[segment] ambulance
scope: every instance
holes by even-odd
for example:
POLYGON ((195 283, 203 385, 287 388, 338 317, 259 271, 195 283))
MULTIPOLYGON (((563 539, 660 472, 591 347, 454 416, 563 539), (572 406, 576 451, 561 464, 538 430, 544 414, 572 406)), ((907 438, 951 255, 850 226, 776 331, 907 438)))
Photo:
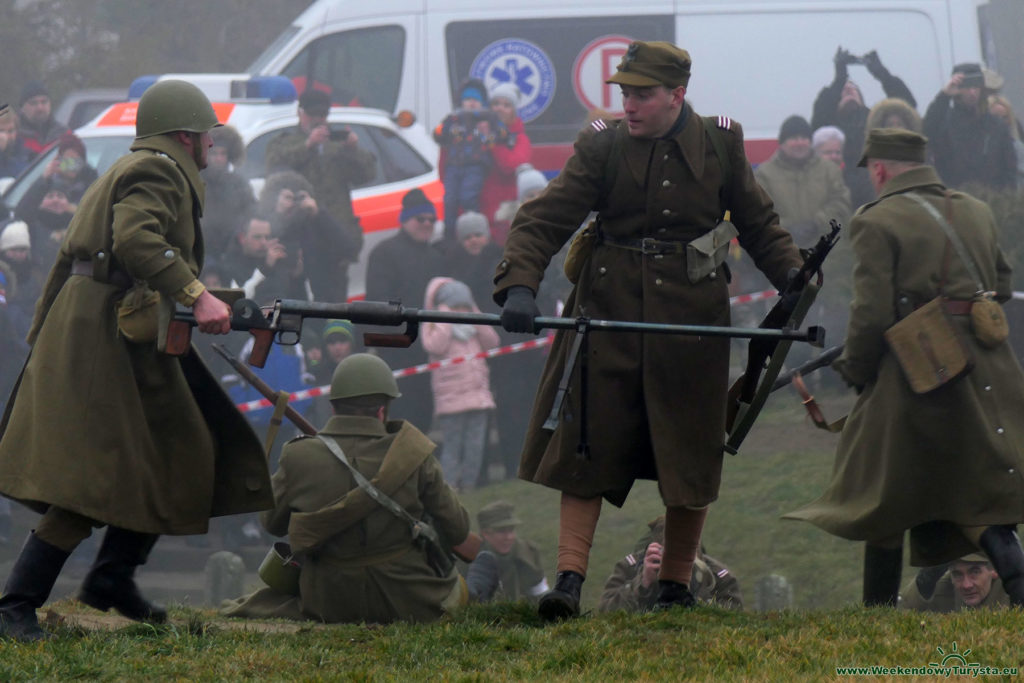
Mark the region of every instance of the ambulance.
MULTIPOLYGON (((134 137, 138 98, 152 83, 164 78, 181 78, 192 81, 209 96, 219 121, 236 127, 246 146, 246 159, 238 170, 249 179, 257 197, 263 184, 266 148, 271 139, 298 124, 296 91, 290 80, 280 77, 251 78, 246 74, 209 75, 168 74, 141 77, 132 83, 128 92, 129 100, 112 105, 91 122, 75 131, 86 147, 87 162, 101 174, 119 157, 127 153, 134 137)), ((364 233, 364 247, 359 260, 349 268, 350 297, 362 297, 364 290, 366 257, 370 249, 396 231, 403 195, 414 187, 421 188, 440 213, 443 205, 443 190, 436 169, 439 150, 423 126, 412 125, 411 117, 393 117, 389 112, 363 107, 331 107, 327 121, 332 130, 350 130, 358 136, 358 145, 374 153, 378 160, 376 177, 352 190, 353 207, 364 233)), ((39 177, 57 150, 52 146, 3 191, 4 205, 13 209, 32 183, 39 177)))
MULTIPOLYGON (((639 0, 630 3, 617 0, 383 0, 361 3, 348 0, 318 0, 297 18, 248 69, 251 74, 288 76, 300 91, 311 84, 332 93, 334 103, 413 111, 430 129, 452 109, 459 82, 470 76, 481 78, 488 86, 513 81, 524 95, 518 111, 535 146, 535 165, 552 172, 560 168, 571 151, 571 144, 591 109, 621 115, 618 88, 604 84, 632 39, 671 41, 689 50, 694 64, 687 97, 700 114, 730 116, 744 125, 750 161, 757 163, 771 155, 781 122, 794 113, 809 118, 816 93, 833 79, 833 56, 840 45, 858 56, 876 49, 886 67, 909 85, 921 112, 948 80, 954 63, 983 62, 1005 76, 1011 101, 1024 91, 1018 69, 1022 62, 1020 34, 1024 27, 1024 2, 1017 0, 639 0)), ((863 66, 851 66, 850 73, 871 105, 884 95, 863 66)))

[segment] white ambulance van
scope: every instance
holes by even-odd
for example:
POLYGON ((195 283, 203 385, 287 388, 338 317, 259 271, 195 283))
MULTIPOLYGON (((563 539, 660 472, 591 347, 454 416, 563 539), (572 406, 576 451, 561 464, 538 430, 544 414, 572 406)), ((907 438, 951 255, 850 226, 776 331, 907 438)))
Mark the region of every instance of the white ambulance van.
MULTIPOLYGON (((615 115, 620 108, 618 88, 603 84, 632 39, 672 41, 690 51, 694 68, 687 95, 699 113, 728 115, 744 124, 751 160, 756 163, 771 155, 781 121, 795 112, 809 118, 816 93, 833 79, 833 57, 839 45, 859 56, 876 49, 886 67, 908 84, 922 112, 947 80, 954 64, 973 60, 1005 72, 1012 63, 1018 70, 1023 1, 1017 0, 649 0, 514 0, 378 0, 360 3, 349 0, 317 0, 249 67, 250 74, 287 75, 300 91, 310 83, 331 93, 334 103, 374 107, 390 111, 411 110, 430 128, 451 111, 458 83, 470 76, 482 78, 489 87, 508 80, 518 84, 524 96, 519 111, 535 149, 536 164, 549 171, 560 169, 589 110, 601 108, 615 115)), ((863 67, 854 65, 849 75, 860 85, 869 104, 884 96, 879 86, 863 67)), ((1006 72, 1008 87, 1020 81, 1006 72)))

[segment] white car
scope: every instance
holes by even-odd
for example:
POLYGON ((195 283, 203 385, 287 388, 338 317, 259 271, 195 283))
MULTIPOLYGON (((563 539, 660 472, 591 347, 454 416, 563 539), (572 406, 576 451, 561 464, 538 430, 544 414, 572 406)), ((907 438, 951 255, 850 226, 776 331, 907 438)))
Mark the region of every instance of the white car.
MULTIPOLYGON (((443 187, 437 174, 438 147, 424 128, 414 124, 399 126, 390 114, 381 110, 353 107, 332 107, 327 121, 333 130, 349 129, 357 135, 359 145, 375 154, 378 164, 376 177, 352 190, 353 208, 361 223, 365 238, 359 262, 349 268, 349 290, 351 298, 361 298, 365 291, 365 265, 368 252, 397 228, 402 196, 411 189, 419 186, 435 205, 440 216, 443 204, 443 187)), ((275 84, 273 97, 213 101, 219 121, 236 127, 246 146, 246 158, 239 171, 250 180, 257 196, 263 182, 266 148, 271 139, 298 124, 295 90, 285 78, 275 84)), ((134 138, 137 100, 113 104, 91 122, 75 131, 85 144, 88 163, 101 174, 119 157, 127 153, 134 138)), ((57 152, 52 146, 3 191, 2 198, 7 207, 13 209, 32 183, 40 176, 47 163, 57 152)))

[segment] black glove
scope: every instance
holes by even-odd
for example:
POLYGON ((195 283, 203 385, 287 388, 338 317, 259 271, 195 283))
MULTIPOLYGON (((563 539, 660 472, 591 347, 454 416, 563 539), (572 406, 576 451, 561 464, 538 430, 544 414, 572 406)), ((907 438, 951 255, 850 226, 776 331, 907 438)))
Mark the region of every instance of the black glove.
POLYGON ((889 76, 889 72, 883 65, 876 51, 872 50, 863 56, 863 62, 871 75, 880 80, 889 76))
POLYGON ((503 307, 500 320, 503 328, 509 332, 522 333, 526 332, 536 334, 539 330, 534 320, 541 315, 535 300, 535 293, 527 286, 513 286, 508 291, 505 303, 503 307))
POLYGON ((950 563, 922 568, 918 573, 915 579, 915 583, 919 593, 926 600, 930 600, 934 593, 937 583, 949 568, 950 563))
POLYGON ((835 80, 845 82, 848 78, 848 65, 856 60, 856 57, 846 50, 839 46, 833 59, 835 67, 835 80))
POLYGON ((491 601, 500 583, 500 570, 496 556, 488 551, 481 551, 469 566, 466 577, 466 582, 469 595, 474 600, 481 603, 491 601))

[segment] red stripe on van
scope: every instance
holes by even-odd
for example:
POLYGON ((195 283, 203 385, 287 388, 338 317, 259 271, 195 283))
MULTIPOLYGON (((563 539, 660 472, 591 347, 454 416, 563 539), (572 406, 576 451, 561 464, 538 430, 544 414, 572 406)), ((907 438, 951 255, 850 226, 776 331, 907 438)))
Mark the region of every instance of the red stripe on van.
MULTIPOLYGON (((353 200, 353 211, 358 216, 364 234, 394 228, 399 225, 399 216, 402 206, 402 199, 409 190, 403 190, 390 193, 361 198, 353 200)), ((444 188, 439 179, 420 187, 434 205, 439 217, 443 217, 443 206, 444 188)))
MULTIPOLYGON (((114 104, 97 123, 97 127, 124 126, 133 126, 136 122, 138 101, 114 104)), ((211 103, 219 123, 226 123, 235 107, 235 103, 211 103)))

